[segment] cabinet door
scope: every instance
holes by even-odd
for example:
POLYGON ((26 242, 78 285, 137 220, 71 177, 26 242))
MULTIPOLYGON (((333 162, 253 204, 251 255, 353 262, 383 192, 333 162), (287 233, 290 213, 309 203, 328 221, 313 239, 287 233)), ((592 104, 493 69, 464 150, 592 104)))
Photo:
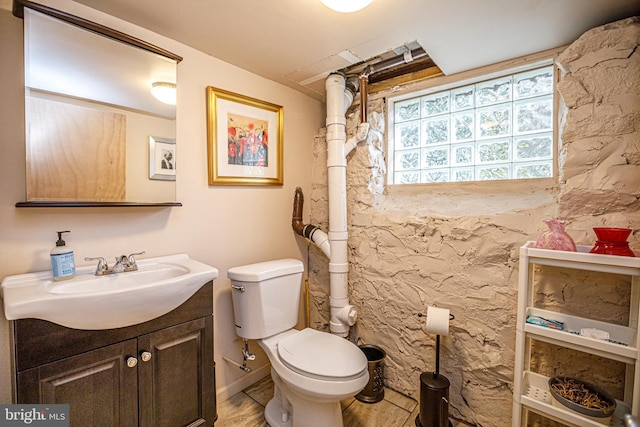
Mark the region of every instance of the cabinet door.
POLYGON ((137 368, 127 366, 127 358, 136 356, 137 345, 135 339, 123 342, 50 363, 18 373, 18 403, 47 404, 70 404, 70 427, 101 426, 108 427, 119 426, 138 426, 137 368))
POLYGON ((138 367, 139 379, 139 387, 140 427, 150 427, 213 426, 215 415, 215 394, 213 374, 213 316, 195 320, 139 337, 138 344, 140 362, 138 367))

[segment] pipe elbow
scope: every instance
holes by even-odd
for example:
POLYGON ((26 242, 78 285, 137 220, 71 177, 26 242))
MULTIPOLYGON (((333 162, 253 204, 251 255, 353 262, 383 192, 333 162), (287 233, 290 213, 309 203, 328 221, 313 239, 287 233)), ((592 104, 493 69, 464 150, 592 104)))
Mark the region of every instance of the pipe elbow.
POLYGON ((295 232, 300 235, 303 235, 304 227, 302 220, 302 215, 304 199, 301 187, 296 187, 294 197, 292 217, 292 227, 295 232))
POLYGON ((295 233, 299 235, 303 235, 304 227, 304 225, 302 221, 295 218, 292 218, 292 227, 295 233))
POLYGON ((351 76, 346 79, 345 84, 345 90, 350 92, 353 99, 359 90, 360 84, 359 78, 356 76, 351 76))
POLYGON ((310 232, 310 236, 309 238, 329 259, 331 254, 330 243, 329 238, 327 234, 317 227, 309 226, 314 228, 310 232))
POLYGON ((303 193, 301 187, 296 187, 294 197, 292 217, 292 227, 295 232, 309 240, 314 231, 314 226, 307 225, 303 222, 302 218, 304 199, 303 193))
POLYGON ((365 140, 369 134, 370 126, 369 122, 365 122, 359 124, 357 132, 353 137, 346 141, 345 148, 345 155, 349 154, 360 142, 365 140))
POLYGON ((328 257, 330 256, 330 243, 327 234, 318 227, 310 224, 304 224, 302 217, 304 199, 301 187, 297 187, 295 191, 292 216, 292 227, 295 233, 305 238, 313 243, 321 249, 324 254, 328 257))
POLYGON ((304 229, 304 225, 302 222, 295 219, 292 219, 292 227, 295 233, 299 235, 303 236, 304 229))

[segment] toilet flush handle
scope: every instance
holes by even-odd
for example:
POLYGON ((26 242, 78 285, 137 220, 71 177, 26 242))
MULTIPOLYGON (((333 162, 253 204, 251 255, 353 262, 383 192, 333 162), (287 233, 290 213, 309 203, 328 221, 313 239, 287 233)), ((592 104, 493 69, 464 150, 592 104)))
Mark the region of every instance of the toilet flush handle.
POLYGON ((244 291, 246 290, 244 286, 241 286, 233 284, 231 285, 232 289, 242 292, 246 292, 244 291))

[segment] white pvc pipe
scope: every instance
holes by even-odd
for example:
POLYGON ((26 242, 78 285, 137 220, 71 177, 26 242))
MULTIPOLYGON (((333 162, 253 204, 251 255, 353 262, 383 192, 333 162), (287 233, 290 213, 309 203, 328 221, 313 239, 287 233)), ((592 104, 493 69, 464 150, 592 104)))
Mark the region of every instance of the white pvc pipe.
POLYGON ((327 151, 329 210, 329 231, 328 235, 330 248, 329 272, 330 276, 330 299, 331 313, 330 328, 332 333, 346 338, 349 332, 349 327, 355 323, 357 316, 356 308, 349 305, 348 292, 348 247, 346 177, 347 155, 359 142, 365 138, 368 128, 368 124, 360 128, 357 136, 350 139, 348 145, 346 139, 346 119, 345 114, 353 99, 353 94, 345 89, 345 80, 342 75, 332 74, 327 78, 326 85, 327 111, 326 125, 327 131, 327 151))

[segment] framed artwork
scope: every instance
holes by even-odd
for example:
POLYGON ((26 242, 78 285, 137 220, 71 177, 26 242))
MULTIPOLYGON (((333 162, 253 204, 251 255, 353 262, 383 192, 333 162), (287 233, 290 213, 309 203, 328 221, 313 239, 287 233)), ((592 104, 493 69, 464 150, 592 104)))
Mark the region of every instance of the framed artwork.
POLYGON ((264 185, 283 185, 283 107, 270 103, 209 86, 207 90, 208 175, 208 185, 243 185, 247 186, 264 185))
POLYGON ((175 140, 160 137, 150 136, 149 139, 149 178, 156 180, 171 180, 175 181, 176 177, 176 149, 175 140))

